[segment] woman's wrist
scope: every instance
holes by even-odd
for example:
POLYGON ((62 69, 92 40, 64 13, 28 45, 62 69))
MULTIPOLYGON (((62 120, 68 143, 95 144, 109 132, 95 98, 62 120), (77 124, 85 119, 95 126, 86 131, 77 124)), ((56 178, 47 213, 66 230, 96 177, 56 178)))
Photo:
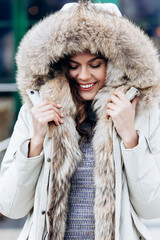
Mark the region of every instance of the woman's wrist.
POLYGON ((126 149, 131 149, 137 146, 138 144, 138 140, 139 138, 137 133, 135 129, 131 135, 131 133, 127 136, 126 136, 123 138, 122 139, 124 145, 126 149))
POLYGON ((44 139, 34 136, 33 136, 30 142, 29 147, 28 156, 29 158, 34 157, 40 155, 41 152, 43 148, 43 143, 44 139))

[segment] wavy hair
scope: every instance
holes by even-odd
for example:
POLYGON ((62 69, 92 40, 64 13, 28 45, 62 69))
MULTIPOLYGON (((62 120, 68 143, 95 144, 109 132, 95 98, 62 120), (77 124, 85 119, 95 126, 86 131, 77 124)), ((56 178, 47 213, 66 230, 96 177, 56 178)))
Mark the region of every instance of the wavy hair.
MULTIPOLYGON (((65 75, 69 83, 72 96, 72 98, 76 106, 77 110, 76 119, 75 117, 76 124, 76 128, 79 133, 81 137, 80 142, 84 139, 85 136, 88 136, 88 132, 85 131, 82 127, 83 124, 87 118, 89 114, 91 103, 91 101, 89 101, 83 100, 79 94, 78 88, 78 84, 76 83, 75 79, 70 76, 69 73, 69 63, 71 56, 67 56, 65 57, 56 63, 54 63, 54 66, 52 66, 56 72, 64 72, 65 75)), ((108 59, 104 58, 101 54, 97 54, 100 58, 104 59, 107 65, 108 59)))

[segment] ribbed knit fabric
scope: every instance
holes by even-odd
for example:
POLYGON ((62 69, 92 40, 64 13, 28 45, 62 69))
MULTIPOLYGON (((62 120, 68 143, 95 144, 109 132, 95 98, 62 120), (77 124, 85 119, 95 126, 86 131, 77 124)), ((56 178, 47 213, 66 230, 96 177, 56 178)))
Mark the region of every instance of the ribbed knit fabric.
POLYGON ((86 137, 80 147, 83 153, 83 158, 78 167, 71 180, 71 189, 69 194, 68 205, 68 214, 67 219, 66 230, 64 240, 78 240, 82 239, 95 240, 95 223, 93 209, 94 205, 95 191, 93 176, 94 162, 93 149, 91 144, 91 140, 93 129, 93 123, 89 122, 86 122, 83 127, 83 129, 90 133, 90 137, 86 137))

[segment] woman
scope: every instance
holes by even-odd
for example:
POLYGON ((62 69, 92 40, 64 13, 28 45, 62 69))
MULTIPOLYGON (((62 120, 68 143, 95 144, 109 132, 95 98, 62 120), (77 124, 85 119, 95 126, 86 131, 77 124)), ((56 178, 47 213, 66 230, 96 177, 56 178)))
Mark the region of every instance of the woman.
POLYGON ((46 18, 27 33, 20 45, 16 60, 18 68, 17 83, 23 97, 24 104, 21 110, 7 151, 2 164, 0 188, 1 197, 0 204, 0 211, 5 215, 12 218, 19 218, 28 214, 28 219, 18 239, 38 240, 43 239, 89 239, 122 240, 153 239, 139 218, 154 218, 160 216, 160 184, 159 159, 160 155, 159 138, 160 133, 158 92, 159 88, 159 65, 158 56, 151 42, 140 30, 127 20, 120 16, 118 9, 113 4, 94 4, 81 2, 67 5, 60 11, 46 18), (130 102, 128 98, 132 86, 139 90, 139 96, 130 102))

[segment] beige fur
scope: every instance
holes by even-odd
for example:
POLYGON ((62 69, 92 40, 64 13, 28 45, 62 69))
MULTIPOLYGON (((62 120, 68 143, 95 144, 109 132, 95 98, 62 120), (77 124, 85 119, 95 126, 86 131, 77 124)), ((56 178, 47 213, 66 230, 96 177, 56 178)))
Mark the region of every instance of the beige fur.
POLYGON ((141 98, 137 109, 140 111, 145 108, 151 108, 155 101, 158 101, 160 78, 160 70, 157 52, 149 38, 137 27, 128 20, 122 17, 117 16, 101 9, 97 9, 91 4, 82 4, 75 6, 70 10, 60 11, 47 17, 42 21, 37 24, 26 34, 21 43, 16 58, 18 68, 17 77, 17 84, 24 101, 29 101, 25 90, 29 88, 41 90, 44 99, 55 101, 63 105, 62 112, 64 115, 64 124, 58 127, 50 123, 50 136, 53 140, 52 179, 53 185, 48 213, 50 225, 50 239, 55 240, 62 240, 64 235, 67 210, 67 198, 70 187, 70 179, 78 163, 81 159, 81 154, 78 143, 79 137, 75 127, 75 122, 76 108, 72 99, 68 83, 65 77, 61 74, 52 79, 49 76, 49 72, 50 64, 58 61, 66 55, 87 50, 94 54, 101 53, 104 57, 108 58, 106 81, 105 86, 99 92, 95 98, 94 103, 94 108, 97 114, 97 123, 93 140, 95 156, 95 169, 94 173, 96 190, 95 203, 95 240, 114 240, 115 187, 115 175, 112 140, 112 122, 106 119, 105 111, 106 101, 113 91, 118 88, 125 92, 132 86, 138 88, 140 92, 141 98))

